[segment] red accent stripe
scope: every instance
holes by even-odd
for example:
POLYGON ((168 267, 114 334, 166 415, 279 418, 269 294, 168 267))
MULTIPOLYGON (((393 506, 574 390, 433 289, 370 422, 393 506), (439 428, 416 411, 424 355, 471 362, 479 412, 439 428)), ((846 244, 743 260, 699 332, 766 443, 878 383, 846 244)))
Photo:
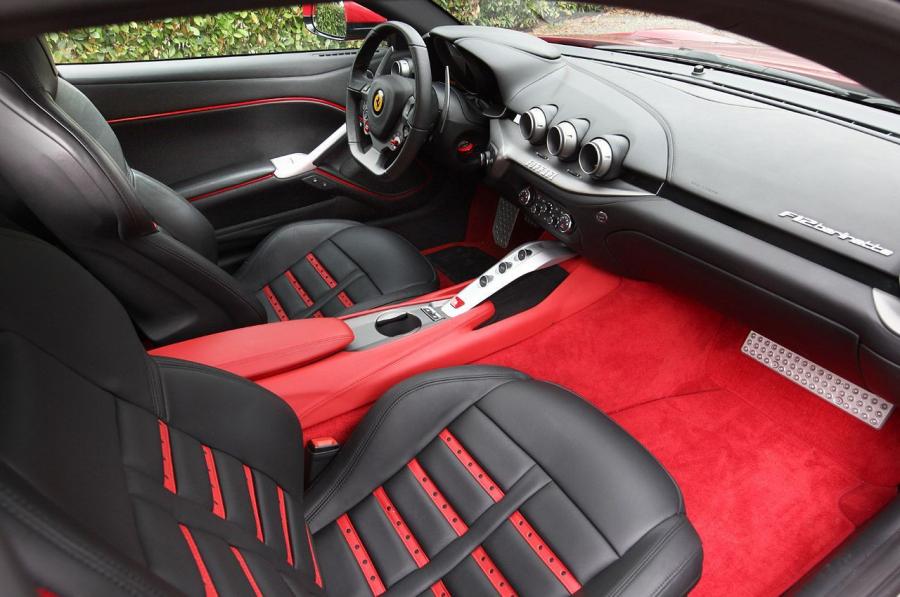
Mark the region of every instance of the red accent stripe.
MULTIPOLYGON (((418 567, 423 568, 430 560, 384 489, 381 485, 373 492, 374 496, 402 542, 418 567)), ((435 597, 450 597, 449 592, 440 580, 432 586, 432 591, 435 597)))
POLYGON ((495 502, 499 501, 506 495, 489 475, 485 471, 449 430, 445 428, 439 436, 445 443, 450 450, 466 468, 466 469, 495 502))
POLYGON ((333 278, 327 270, 315 256, 312 252, 306 255, 306 259, 330 288, 334 288, 337 286, 337 282, 333 278))
POLYGON ((343 537, 346 541, 360 568, 364 577, 372 592, 376 596, 383 594, 386 589, 364 545, 358 535, 348 515, 344 514, 336 521, 343 537))
POLYGON ((191 553, 194 559, 203 583, 206 597, 218 597, 217 591, 193 537, 189 529, 184 524, 178 524, 191 553))
POLYGON ((312 538, 308 525, 305 527, 312 561, 314 569, 315 577, 315 584, 320 587, 323 587, 323 583, 322 578, 318 564, 316 555, 313 543, 312 538))
POLYGON ((169 431, 167 424, 160 419, 158 422, 161 446, 163 473, 163 483, 165 488, 173 493, 177 493, 176 481, 174 474, 173 463, 169 431))
POLYGON ((532 549, 570 594, 574 594, 581 589, 581 585, 564 564, 549 547, 521 513, 518 509, 509 519, 513 526, 525 540, 532 549))
POLYGON ((260 542, 264 542, 264 537, 262 529, 260 516, 252 470, 247 465, 243 465, 248 491, 250 501, 256 526, 257 538, 260 542))
POLYGON ((346 110, 344 106, 321 98, 298 96, 283 97, 259 99, 191 108, 129 117, 123 117, 107 120, 108 124, 112 124, 176 116, 187 114, 221 110, 250 106, 278 103, 313 103, 330 107, 342 111, 346 110))
POLYGON ((265 175, 239 183, 226 187, 198 195, 188 198, 189 201, 194 202, 198 201, 244 187, 270 179, 274 177, 273 172, 265 175))
POLYGON ((488 555, 482 546, 478 546, 471 554, 476 563, 483 572, 499 595, 502 597, 514 597, 517 595, 506 578, 488 555))
POLYGON ((203 449, 208 473, 212 496, 213 513, 221 518, 226 518, 225 509, 218 477, 216 463, 211 449, 207 445, 202 445, 203 449))
POLYGON ((277 485, 277 492, 282 528, 284 536, 287 556, 287 563, 293 567, 294 563, 293 551, 290 538, 284 493, 281 487, 277 485))
MULTIPOLYGON (((571 572, 530 524, 521 512, 517 510, 509 519, 515 529, 520 533, 527 543, 570 594, 574 594, 582 587, 571 572)), ((459 441, 447 428, 438 435, 451 451, 455 455, 474 478, 495 502, 499 502, 505 495, 496 483, 483 469, 459 441)))
POLYGON ((468 526, 453 508, 418 462, 418 460, 414 458, 407 464, 416 479, 459 537, 468 531, 468 526))
POLYGON ((286 321, 289 319, 285 311, 268 284, 263 289, 264 294, 280 321, 286 321))
POLYGON ((398 511, 382 487, 378 487, 373 493, 375 497, 395 531, 411 556, 419 568, 423 567, 429 562, 429 558, 425 553, 398 511))
POLYGON ((254 593, 255 597, 263 597, 262 593, 249 567, 240 551, 236 547, 231 546, 231 550, 234 555, 250 586, 254 593))
POLYGON ((354 303, 345 292, 341 292, 338 296, 339 299, 344 306, 348 308, 353 306, 354 303))
POLYGON ((302 286, 292 272, 289 270, 284 274, 287 278, 306 306, 308 307, 313 305, 314 301, 302 286))

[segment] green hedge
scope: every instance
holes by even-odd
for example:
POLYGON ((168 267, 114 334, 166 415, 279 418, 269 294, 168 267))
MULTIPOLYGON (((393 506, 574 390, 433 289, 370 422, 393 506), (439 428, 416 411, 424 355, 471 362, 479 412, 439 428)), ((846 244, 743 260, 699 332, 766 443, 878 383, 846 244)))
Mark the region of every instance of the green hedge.
POLYGON ((464 24, 486 25, 521 30, 530 29, 546 21, 552 21, 570 16, 580 12, 600 12, 604 10, 604 6, 577 2, 558 2, 545 0, 433 0, 464 24))
POLYGON ((314 35, 305 29, 300 6, 253 10, 183 18, 171 18, 155 21, 79 29, 64 33, 51 33, 46 36, 55 60, 60 63, 130 61, 255 54, 343 48, 358 44, 333 41, 314 35))

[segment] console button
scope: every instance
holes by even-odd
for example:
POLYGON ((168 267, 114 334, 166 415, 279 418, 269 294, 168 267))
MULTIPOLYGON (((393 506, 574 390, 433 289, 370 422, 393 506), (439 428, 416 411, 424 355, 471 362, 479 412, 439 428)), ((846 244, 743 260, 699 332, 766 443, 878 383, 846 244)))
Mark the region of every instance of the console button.
POLYGON ((512 267, 512 264, 508 262, 501 262, 498 268, 500 273, 502 274, 512 267))
POLYGON ((533 254, 532 250, 530 249, 521 249, 517 254, 517 260, 522 261, 533 254))
POLYGON ((450 307, 457 309, 461 307, 465 304, 463 300, 458 296, 454 296, 450 301, 450 307))
POLYGON ((523 206, 527 206, 532 201, 533 195, 532 191, 530 187, 524 187, 518 194, 518 200, 523 206))
POLYGON ((573 221, 569 213, 563 212, 560 216, 557 225, 557 229, 562 233, 567 234, 572 231, 573 227, 573 221))
POLYGON ((493 277, 489 275, 484 275, 480 277, 479 282, 480 286, 483 287, 487 286, 491 281, 493 277))

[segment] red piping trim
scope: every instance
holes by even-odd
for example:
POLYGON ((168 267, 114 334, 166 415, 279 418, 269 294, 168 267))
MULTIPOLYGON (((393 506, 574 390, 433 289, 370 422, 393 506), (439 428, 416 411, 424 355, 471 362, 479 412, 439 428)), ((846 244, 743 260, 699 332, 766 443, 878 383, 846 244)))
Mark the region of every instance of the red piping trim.
MULTIPOLYGON (((314 255, 313 253, 309 253, 306 257, 307 260, 330 288, 335 288, 337 283, 328 271, 314 255)), ((340 292, 337 297, 346 308, 352 307, 355 304, 345 292, 340 292)))
POLYGON ((240 551, 236 547, 232 546, 230 548, 236 559, 248 582, 254 593, 255 597, 263 597, 262 593, 249 567, 240 551))
MULTIPOLYGON (((510 516, 509 520, 529 546, 571 595, 581 589, 581 585, 571 572, 530 524, 521 512, 517 510, 510 516)), ((506 495, 450 431, 446 428, 438 435, 444 443, 491 498, 494 502, 498 502, 506 495)))
POLYGON ((285 311, 275 295, 274 294, 269 285, 263 286, 263 292, 265 296, 275 312, 280 321, 286 321, 289 319, 285 311))
MULTIPOLYGON (((416 564, 418 568, 423 568, 430 560, 384 489, 380 485, 373 494, 401 541, 416 564)), ((442 580, 438 580, 431 588, 433 594, 437 597, 451 597, 442 580)))
POLYGON ((309 547, 310 553, 314 569, 315 577, 315 584, 321 588, 323 586, 323 582, 314 547, 311 534, 308 525, 305 526, 309 547))
POLYGON ((409 197, 421 191, 430 184, 432 180, 432 176, 429 170, 428 176, 422 184, 412 189, 396 194, 389 195, 370 190, 365 188, 322 169, 316 167, 315 172, 338 183, 356 191, 386 201, 398 201, 409 197))
POLYGON ((386 589, 366 549, 347 514, 344 514, 336 521, 341 532, 360 568, 362 573, 374 596, 378 596, 385 593, 386 589))
POLYGON ((311 306, 315 303, 310 296, 305 290, 292 272, 289 270, 284 274, 307 307, 311 306))
POLYGON ((506 495, 494 481, 446 427, 439 436, 445 443, 450 450, 465 467, 472 476, 496 503, 506 495))
POLYGON ((223 499, 216 466, 214 455, 211 449, 207 445, 202 445, 203 450, 210 483, 212 498, 212 509, 213 513, 221 518, 225 519, 226 517, 223 499))
POLYGON ((191 553, 194 559, 204 587, 206 597, 218 597, 217 591, 206 566, 203 560, 195 541, 189 529, 184 524, 178 524, 191 553))
POLYGON ((163 484, 166 489, 177 494, 177 488, 174 473, 173 463, 169 431, 167 424, 160 419, 158 423, 161 445, 162 462, 163 470, 163 484))
POLYGON ((277 486, 277 494, 279 505, 279 509, 284 537, 288 564, 292 566, 294 565, 294 560, 293 551, 290 538, 288 521, 287 517, 286 506, 283 489, 279 486, 277 486))
POLYGON ((261 524, 260 513, 258 506, 254 480, 252 471, 247 465, 243 465, 251 507, 253 512, 257 535, 257 539, 261 542, 264 542, 264 537, 261 524))
POLYGON ((274 177, 273 172, 265 175, 233 185, 205 193, 191 197, 188 200, 192 202, 198 201, 238 189, 270 179, 274 177))
POLYGON ((278 103, 313 103, 330 107, 342 111, 347 111, 344 106, 321 98, 298 96, 258 99, 231 103, 211 105, 165 112, 111 119, 107 121, 110 125, 120 123, 177 116, 187 114, 221 110, 250 106, 278 103))
POLYGON ((516 594, 507 580, 482 546, 478 546, 471 554, 476 563, 483 572, 499 595, 502 597, 516 597, 516 594))
POLYGON ((417 459, 413 458, 408 464, 408 468, 412 471, 413 475, 458 536, 461 536, 468 531, 468 526, 453 508, 421 466, 417 459))

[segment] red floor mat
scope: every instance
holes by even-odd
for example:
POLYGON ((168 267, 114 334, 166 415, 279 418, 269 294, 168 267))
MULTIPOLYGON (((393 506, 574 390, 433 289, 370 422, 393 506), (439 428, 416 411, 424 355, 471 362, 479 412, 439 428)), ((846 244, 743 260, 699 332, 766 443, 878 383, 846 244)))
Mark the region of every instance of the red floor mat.
POLYGON ((658 457, 683 489, 688 513, 703 541, 705 553, 704 573, 694 595, 776 595, 782 593, 895 495, 900 476, 900 417, 893 417, 881 432, 871 429, 739 353, 747 329, 696 303, 651 284, 625 281, 619 289, 595 305, 519 344, 480 362, 510 366, 572 389, 613 417, 658 457))

